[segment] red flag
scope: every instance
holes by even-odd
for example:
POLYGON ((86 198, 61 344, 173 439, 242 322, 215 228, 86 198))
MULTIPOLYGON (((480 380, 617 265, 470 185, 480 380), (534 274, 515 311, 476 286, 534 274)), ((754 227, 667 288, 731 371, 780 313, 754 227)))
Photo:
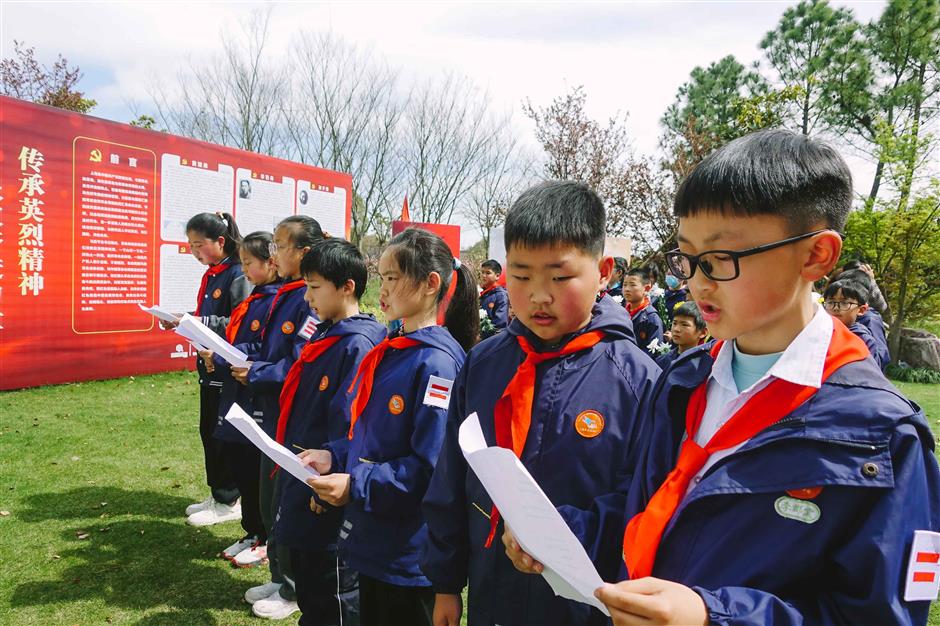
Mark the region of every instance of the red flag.
POLYGON ((410 222, 410 215, 408 205, 408 201, 407 194, 405 194, 401 216, 401 221, 410 222))

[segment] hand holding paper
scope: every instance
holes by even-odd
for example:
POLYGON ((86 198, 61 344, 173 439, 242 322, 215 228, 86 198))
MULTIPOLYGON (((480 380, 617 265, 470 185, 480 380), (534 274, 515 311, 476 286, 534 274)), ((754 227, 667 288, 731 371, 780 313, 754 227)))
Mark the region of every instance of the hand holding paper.
POLYGON ((177 327, 176 332, 206 349, 214 352, 234 367, 248 367, 249 363, 247 355, 233 346, 196 318, 185 313, 177 327))
POLYGON ((238 429, 255 446, 279 466, 299 480, 305 483, 308 479, 318 477, 320 473, 306 465, 295 455, 286 448, 272 439, 258 426, 254 419, 245 413, 238 404, 234 404, 224 418, 238 429))
POLYGON ((476 412, 465 419, 459 430, 459 443, 464 456, 494 502, 506 524, 512 528, 515 539, 524 551, 544 565, 543 576, 557 595, 594 606, 609 616, 607 609, 594 595, 595 590, 604 584, 580 543, 568 527, 554 506, 511 450, 497 447, 487 447, 476 412))

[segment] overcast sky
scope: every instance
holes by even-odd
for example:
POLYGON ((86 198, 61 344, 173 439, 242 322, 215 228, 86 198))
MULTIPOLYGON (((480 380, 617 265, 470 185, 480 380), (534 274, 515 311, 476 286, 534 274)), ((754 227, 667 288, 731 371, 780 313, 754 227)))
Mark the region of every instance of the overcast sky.
MULTIPOLYGON (((452 70, 466 75, 490 93, 496 106, 513 111, 521 134, 531 142, 532 128, 519 111, 525 97, 542 106, 574 85, 585 85, 590 115, 602 119, 619 111, 629 113, 628 126, 637 152, 655 153, 660 132, 659 118, 693 68, 732 54, 745 64, 760 59, 759 41, 792 2, 726 2, 534 3, 481 2, 471 3, 277 3, 272 16, 271 35, 275 54, 282 54, 291 38, 300 29, 331 29, 352 41, 370 44, 394 66, 415 77, 452 70)), ((170 80, 189 60, 198 63, 219 51, 219 33, 234 27, 262 2, 177 3, 11 2, 0 0, 0 51, 5 58, 12 52, 13 39, 35 47, 42 61, 49 62, 60 52, 85 72, 80 88, 99 103, 92 114, 123 122, 133 119, 130 103, 137 100, 145 111, 149 109, 148 84, 154 75, 170 80)), ((858 20, 867 21, 879 15, 885 2, 835 2, 852 8, 858 20)), ((873 170, 858 158, 850 158, 859 191, 867 191, 873 170)))

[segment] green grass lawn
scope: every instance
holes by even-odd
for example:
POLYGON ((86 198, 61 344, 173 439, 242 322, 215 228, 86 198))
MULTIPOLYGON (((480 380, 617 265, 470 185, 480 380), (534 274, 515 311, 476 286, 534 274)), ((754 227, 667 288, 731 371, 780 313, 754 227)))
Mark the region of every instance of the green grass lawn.
MULTIPOLYGON (((266 581, 266 570, 236 570, 215 554, 240 536, 240 526, 234 522, 201 530, 185 525, 184 506, 206 497, 197 427, 197 387, 192 373, 173 373, 138 378, 57 386, 0 394, 0 615, 0 624, 139 624, 144 625, 261 624, 241 599, 246 588, 266 581)), ((901 389, 924 408, 936 433, 940 433, 940 385, 898 384, 901 389)), ((940 626, 940 605, 935 605, 930 624, 940 626)))

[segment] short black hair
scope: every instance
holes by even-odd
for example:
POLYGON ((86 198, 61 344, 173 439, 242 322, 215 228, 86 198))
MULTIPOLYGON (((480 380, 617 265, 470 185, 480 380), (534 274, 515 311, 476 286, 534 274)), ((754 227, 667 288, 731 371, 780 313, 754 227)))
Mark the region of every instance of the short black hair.
POLYGON ((625 274, 627 270, 629 264, 626 258, 622 257, 615 256, 613 257, 615 270, 625 274))
POLYGON ((502 267, 500 263, 492 258, 481 263, 481 268, 485 268, 491 270, 498 275, 501 275, 502 271, 502 267))
POLYGON ((818 224, 842 233, 852 204, 853 188, 850 170, 838 152, 826 144, 792 131, 781 129, 766 129, 735 139, 706 157, 680 184, 674 202, 674 215, 680 218, 711 211, 736 216, 772 215, 785 219, 797 235, 818 224))
POLYGON ((338 238, 329 238, 311 248, 304 256, 300 264, 301 274, 305 278, 315 273, 329 281, 338 288, 344 286, 348 280, 353 280, 355 285, 354 293, 356 300, 360 300, 366 288, 368 271, 365 259, 357 247, 349 242, 338 238))
POLYGON ((869 303, 870 291, 867 285, 862 281, 852 278, 843 278, 835 281, 829 284, 824 293, 824 298, 829 298, 835 296, 841 291, 843 297, 855 299, 860 305, 866 305, 869 303))
POLYGON ((686 301, 675 307, 672 316, 674 320, 677 317, 685 317, 692 318, 697 329, 702 330, 706 329, 706 324, 697 305, 694 301, 686 301))
POLYGON ((264 231, 255 231, 245 236, 242 241, 240 248, 252 256, 263 261, 267 261, 272 257, 270 248, 273 241, 272 234, 264 231))
POLYGON ((602 200, 590 187, 580 182, 557 180, 551 180, 540 183, 524 191, 509 208, 504 229, 504 241, 507 252, 514 244, 529 247, 571 245, 592 256, 600 257, 603 253, 606 236, 606 211, 602 200))
POLYGON ((648 268, 649 267, 635 267, 630 269, 626 272, 625 277, 634 276, 638 277, 642 280, 643 284, 652 284, 653 280, 648 268))

